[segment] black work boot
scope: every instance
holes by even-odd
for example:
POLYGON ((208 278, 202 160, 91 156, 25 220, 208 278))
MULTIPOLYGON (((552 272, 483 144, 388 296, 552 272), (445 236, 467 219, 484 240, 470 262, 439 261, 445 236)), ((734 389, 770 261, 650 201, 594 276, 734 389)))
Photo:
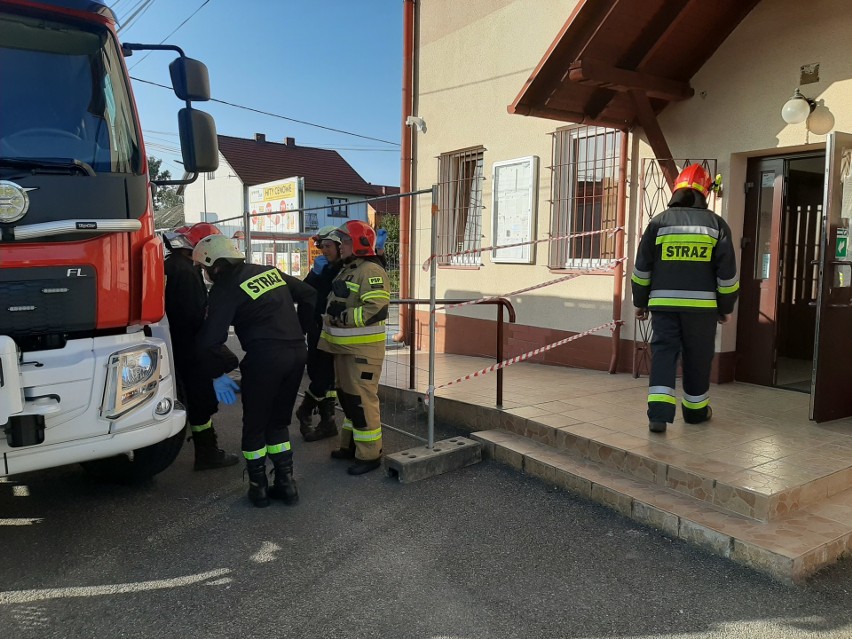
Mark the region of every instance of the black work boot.
POLYGON ((666 431, 667 427, 667 423, 660 421, 649 421, 649 431, 656 433, 662 433, 666 431))
POLYGON ((318 407, 320 418, 319 424, 308 433, 303 433, 304 441, 311 442, 335 436, 339 433, 335 419, 335 397, 327 397, 319 402, 318 407))
POLYGON ((332 451, 331 452, 331 457, 334 459, 350 460, 355 458, 355 444, 353 439, 348 447, 344 448, 338 448, 332 451))
POLYGON ((226 452, 218 447, 217 438, 213 426, 204 430, 192 433, 191 438, 194 445, 195 453, 194 470, 198 471, 222 468, 237 464, 239 460, 237 456, 226 452))
POLYGON ((300 424, 300 431, 307 441, 315 441, 313 440, 307 440, 307 435, 313 431, 312 426, 312 416, 319 403, 310 393, 306 391, 302 402, 295 412, 295 414, 300 424))
POLYGON ((266 456, 259 459, 246 460, 246 465, 249 481, 249 486, 248 497, 254 506, 262 508, 269 506, 268 484, 268 480, 266 472, 266 456))
POLYGON ((364 460, 356 459, 354 464, 350 465, 347 470, 348 474, 353 475, 361 475, 381 467, 381 457, 374 460, 364 460))
POLYGON ((269 490, 269 497, 273 499, 279 499, 288 505, 293 505, 297 503, 299 499, 298 491, 296 483, 293 477, 293 469, 292 454, 274 454, 269 456, 273 463, 274 481, 272 486, 269 490))

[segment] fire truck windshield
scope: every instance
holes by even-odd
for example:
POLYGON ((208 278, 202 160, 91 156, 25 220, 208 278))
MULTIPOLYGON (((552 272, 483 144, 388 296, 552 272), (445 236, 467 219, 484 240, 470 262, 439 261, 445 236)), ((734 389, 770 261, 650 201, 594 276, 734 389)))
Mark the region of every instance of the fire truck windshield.
MULTIPOLYGON (((96 24, 57 20, 25 15, 0 13, 0 160, 44 160, 46 164, 61 163, 91 167, 97 173, 141 173, 142 161, 138 133, 117 43, 107 28, 96 24)), ((14 162, 0 162, 0 180, 9 169, 14 162)))

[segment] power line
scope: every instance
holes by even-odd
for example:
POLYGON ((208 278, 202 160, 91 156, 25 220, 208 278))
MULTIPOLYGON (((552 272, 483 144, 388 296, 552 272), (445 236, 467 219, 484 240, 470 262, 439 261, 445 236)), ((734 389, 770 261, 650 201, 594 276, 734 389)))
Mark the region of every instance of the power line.
POLYGON ((121 25, 117 30, 118 34, 127 29, 140 17, 148 10, 155 0, 141 0, 128 11, 131 15, 120 21, 121 25))
MULTIPOLYGON (((191 19, 205 6, 211 1, 209 0, 204 0, 204 2, 188 17, 158 43, 158 44, 162 44, 175 33, 191 19)), ((150 54, 150 52, 144 55, 141 59, 131 66, 129 70, 131 70, 143 62, 150 54)))
MULTIPOLYGON (((213 98, 210 101, 260 114, 265 115, 308 126, 334 132, 369 140, 380 142, 400 147, 399 143, 378 138, 359 134, 344 130, 317 124, 249 107, 213 98)), ((169 86, 131 76, 132 80, 171 90, 174 89, 169 86)))

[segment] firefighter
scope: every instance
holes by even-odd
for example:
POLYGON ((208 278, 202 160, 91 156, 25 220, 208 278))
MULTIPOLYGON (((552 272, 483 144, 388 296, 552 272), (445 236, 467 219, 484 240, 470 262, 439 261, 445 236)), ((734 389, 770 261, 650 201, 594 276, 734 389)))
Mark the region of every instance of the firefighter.
POLYGON ((305 441, 312 442, 337 435, 338 430, 335 418, 336 393, 333 355, 317 348, 322 328, 322 316, 325 312, 328 296, 331 292, 332 283, 342 265, 340 254, 340 237, 336 235, 334 226, 325 226, 311 239, 323 253, 316 258, 311 270, 303 281, 317 290, 317 301, 313 322, 307 334, 308 349, 307 362, 307 371, 310 381, 302 402, 296 411, 296 416, 300 423, 300 430, 305 441), (318 409, 320 420, 316 427, 312 427, 312 414, 318 409))
POLYGON ((198 223, 189 227, 183 227, 165 235, 171 253, 165 262, 166 287, 165 292, 165 306, 170 332, 176 377, 180 391, 180 397, 185 405, 195 453, 194 467, 197 471, 227 467, 238 463, 238 457, 219 449, 211 417, 218 411, 217 396, 211 379, 198 373, 195 345, 197 335, 202 325, 207 307, 207 291, 201 272, 194 264, 191 257, 194 246, 202 238, 212 234, 219 234, 220 230, 211 224, 198 223))
POLYGON ((675 381, 679 357, 682 358, 683 380, 682 412, 685 423, 696 424, 708 421, 712 415, 709 400, 710 371, 715 349, 716 325, 726 323, 734 309, 739 285, 730 228, 722 218, 707 208, 707 198, 711 190, 719 187, 720 177, 714 181, 702 166, 694 164, 685 168, 676 179, 669 208, 651 220, 641 238, 632 276, 632 293, 637 319, 646 320, 650 309, 653 334, 651 345, 652 355, 648 400, 649 431, 657 433, 665 432, 668 423, 673 423, 676 411, 675 381))
POLYGON ((340 447, 331 453, 332 458, 355 460, 348 468, 348 474, 359 475, 379 468, 382 449, 382 437, 378 388, 385 352, 385 329, 390 297, 388 276, 375 252, 376 231, 364 222, 350 219, 336 231, 341 240, 340 249, 343 266, 332 284, 332 292, 329 296, 319 348, 333 354, 339 401, 346 417, 341 432, 340 447))
POLYGON ((199 350, 204 368, 211 377, 220 377, 235 368, 235 362, 220 355, 219 347, 227 341, 229 326, 233 326, 245 355, 239 365, 242 377, 241 392, 243 411, 242 449, 249 477, 248 499, 257 507, 268 507, 270 498, 283 500, 285 504, 292 505, 298 501, 298 491, 293 475, 293 460, 288 429, 306 361, 305 334, 311 325, 317 292, 308 285, 272 267, 244 263, 244 256, 226 236, 218 235, 202 239, 193 250, 193 260, 200 265, 213 283, 210 293, 207 317, 199 335, 199 350), (274 472, 274 483, 270 489, 266 469, 266 457, 271 460, 274 472))

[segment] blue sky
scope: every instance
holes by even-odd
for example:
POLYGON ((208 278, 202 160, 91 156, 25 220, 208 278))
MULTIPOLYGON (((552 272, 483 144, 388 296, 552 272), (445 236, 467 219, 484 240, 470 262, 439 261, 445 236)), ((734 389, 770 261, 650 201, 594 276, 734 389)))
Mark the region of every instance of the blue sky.
MULTIPOLYGON (((164 42, 180 46, 188 56, 201 60, 209 67, 212 98, 264 111, 395 143, 390 144, 332 132, 213 102, 195 104, 215 117, 218 133, 251 139, 256 132, 265 133, 270 142, 293 136, 300 145, 337 149, 364 179, 375 184, 399 185, 400 168, 399 157, 401 90, 402 0, 208 0, 153 0, 139 17, 118 33, 121 41, 158 44, 183 21, 193 16, 164 42)), ((180 174, 176 114, 183 104, 168 90, 133 80, 133 86, 149 154, 165 160, 163 167, 176 176, 180 174)), ((132 77, 169 86, 168 64, 174 57, 170 52, 137 52, 126 61, 132 77)), ((145 5, 144 0, 106 0, 120 19, 128 20, 134 9, 145 5)))

